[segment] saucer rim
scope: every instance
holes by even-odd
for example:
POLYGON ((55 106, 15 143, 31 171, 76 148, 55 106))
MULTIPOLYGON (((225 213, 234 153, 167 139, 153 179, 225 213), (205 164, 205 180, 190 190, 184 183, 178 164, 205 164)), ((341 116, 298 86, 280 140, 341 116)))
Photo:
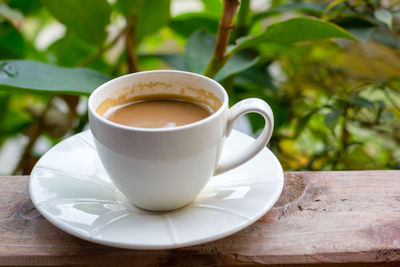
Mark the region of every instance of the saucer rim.
MULTIPOLYGON (((272 156, 276 170, 277 176, 277 181, 279 184, 277 190, 273 192, 274 196, 268 200, 269 205, 265 205, 252 219, 245 221, 232 229, 215 234, 202 238, 198 238, 190 241, 165 244, 160 245, 119 242, 97 239, 74 230, 68 226, 68 224, 57 219, 46 211, 36 200, 34 196, 33 182, 36 170, 41 168, 39 167, 40 159, 35 165, 30 175, 29 184, 29 194, 33 204, 43 217, 56 227, 73 236, 93 243, 118 248, 130 249, 147 250, 155 250, 172 249, 192 246, 206 243, 218 240, 231 235, 240 231, 254 223, 269 211, 276 203, 282 192, 284 184, 284 174, 282 166, 276 156, 266 147, 262 149, 268 151, 268 157, 272 156)), ((90 130, 87 130, 73 135, 65 139, 48 150, 45 154, 49 153, 52 150, 62 145, 63 142, 71 138, 75 138, 79 135, 85 135, 88 131, 91 136, 92 134, 90 130)), ((236 130, 232 130, 239 134, 253 139, 254 138, 236 130)), ((161 213, 169 213, 167 211, 161 213)), ((188 208, 186 206, 182 208, 188 208)))

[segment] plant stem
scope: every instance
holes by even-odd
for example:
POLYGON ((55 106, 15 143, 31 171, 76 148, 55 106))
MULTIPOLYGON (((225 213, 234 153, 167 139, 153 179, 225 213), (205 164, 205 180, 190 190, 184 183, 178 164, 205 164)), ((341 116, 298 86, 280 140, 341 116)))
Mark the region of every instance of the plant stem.
POLYGON ((128 67, 128 70, 130 73, 139 71, 137 54, 136 53, 136 21, 137 17, 136 14, 132 14, 129 18, 128 21, 126 33, 126 51, 128 67))
POLYGON ((109 49, 115 45, 115 44, 121 37, 125 32, 126 31, 126 27, 120 31, 109 43, 105 45, 101 45, 97 51, 93 54, 90 55, 78 63, 78 66, 82 66, 83 67, 87 66, 95 60, 101 56, 109 49))
POLYGON ((44 126, 44 122, 47 111, 50 109, 52 101, 54 97, 55 96, 51 96, 48 100, 45 107, 41 113, 33 124, 28 130, 27 133, 28 138, 29 136, 29 141, 25 148, 23 153, 18 164, 13 173, 15 175, 16 173, 17 175, 19 170, 22 170, 22 174, 29 174, 31 170, 29 169, 31 168, 25 168, 27 167, 25 163, 31 158, 31 151, 37 139, 41 136, 44 126))
POLYGON ((240 7, 238 12, 237 29, 237 37, 241 37, 247 35, 248 31, 248 17, 250 9, 250 0, 242 0, 240 4, 240 7))
POLYGON ((228 59, 225 55, 226 48, 229 42, 229 38, 231 30, 233 29, 232 22, 239 4, 239 0, 224 0, 224 7, 222 17, 219 23, 219 25, 216 44, 214 48, 214 52, 212 58, 207 67, 203 75, 213 78, 224 65, 228 59))

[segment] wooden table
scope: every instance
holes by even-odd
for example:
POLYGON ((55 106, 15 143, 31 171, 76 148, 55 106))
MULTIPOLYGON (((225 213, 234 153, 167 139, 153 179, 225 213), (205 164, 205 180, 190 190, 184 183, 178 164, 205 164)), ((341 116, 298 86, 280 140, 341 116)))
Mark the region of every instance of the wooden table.
POLYGON ((45 220, 34 208, 28 195, 28 176, 0 177, 0 265, 79 265, 130 266, 134 265, 157 266, 162 265, 205 266, 228 265, 279 264, 302 264, 306 266, 311 263, 335 265, 340 262, 357 266, 377 266, 384 262, 390 266, 400 266, 400 171, 356 171, 354 172, 300 172, 286 173, 284 191, 274 208, 258 221, 240 232, 223 239, 201 245, 172 250, 148 251, 119 249, 93 244, 68 235, 45 220))

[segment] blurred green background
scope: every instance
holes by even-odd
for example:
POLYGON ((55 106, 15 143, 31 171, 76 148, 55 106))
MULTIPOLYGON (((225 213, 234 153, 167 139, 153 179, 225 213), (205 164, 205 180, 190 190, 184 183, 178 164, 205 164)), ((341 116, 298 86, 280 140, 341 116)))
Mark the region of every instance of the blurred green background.
MULTIPOLYGON (((221 64, 212 66, 213 52, 224 2, 216 0, 4 0, 0 4, 0 174, 28 174, 40 156, 62 139, 88 128, 86 98, 98 85, 114 77, 137 71, 159 69, 177 69, 206 74, 220 82, 228 90, 231 104, 248 97, 258 97, 267 101, 272 107, 275 117, 275 129, 269 148, 277 155, 285 170, 341 170, 364 169, 400 169, 400 3, 396 0, 343 0, 327 1, 241 0, 234 19, 229 45, 221 64)), ((242 122, 241 129, 256 136, 264 121, 255 114, 242 122)))

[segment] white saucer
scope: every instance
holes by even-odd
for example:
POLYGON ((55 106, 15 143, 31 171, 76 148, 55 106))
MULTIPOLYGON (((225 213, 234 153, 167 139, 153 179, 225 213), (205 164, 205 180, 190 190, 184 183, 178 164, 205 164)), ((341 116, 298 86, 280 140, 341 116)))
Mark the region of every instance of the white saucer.
MULTIPOLYGON (((96 243, 117 247, 139 249, 162 249, 183 247, 211 241, 230 235, 253 223, 263 215, 274 205, 282 191, 284 179, 282 167, 273 153, 266 148, 254 158, 245 164, 227 173, 211 178, 208 184, 193 203, 184 208, 170 212, 148 212, 132 206, 118 190, 113 186, 102 165, 95 149, 91 132, 87 131, 68 138, 52 148, 41 158, 32 171, 30 179, 30 195, 33 203, 39 212, 53 224, 71 235, 96 243)), ((233 153, 238 153, 255 139, 234 130, 226 142, 223 156, 233 153)))

